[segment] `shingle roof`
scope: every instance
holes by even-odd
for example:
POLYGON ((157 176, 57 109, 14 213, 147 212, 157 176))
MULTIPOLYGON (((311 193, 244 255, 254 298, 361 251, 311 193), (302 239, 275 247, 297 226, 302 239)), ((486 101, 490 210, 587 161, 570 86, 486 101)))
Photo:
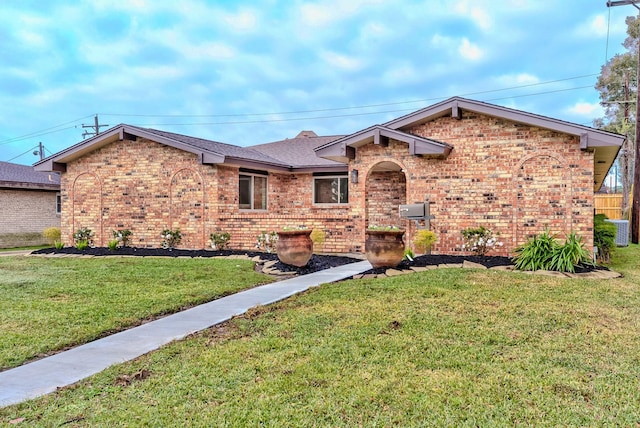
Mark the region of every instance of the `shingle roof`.
POLYGON ((241 159, 277 164, 284 166, 289 166, 275 156, 273 157, 263 152, 258 151, 251 147, 243 147, 195 137, 159 130, 148 128, 141 128, 129 125, 130 128, 137 128, 164 138, 170 139, 201 149, 217 153, 226 157, 241 159))
POLYGON ((0 161, 0 184, 2 187, 25 188, 32 188, 36 187, 56 189, 60 189, 60 178, 59 174, 50 172, 41 172, 35 171, 34 167, 6 162, 0 161))
POLYGON ((346 167, 343 163, 318 157, 315 152, 316 148, 329 143, 343 137, 342 135, 332 136, 317 136, 311 131, 303 131, 294 138, 263 144, 253 146, 250 148, 270 156, 276 158, 294 168, 333 166, 338 167, 346 167))

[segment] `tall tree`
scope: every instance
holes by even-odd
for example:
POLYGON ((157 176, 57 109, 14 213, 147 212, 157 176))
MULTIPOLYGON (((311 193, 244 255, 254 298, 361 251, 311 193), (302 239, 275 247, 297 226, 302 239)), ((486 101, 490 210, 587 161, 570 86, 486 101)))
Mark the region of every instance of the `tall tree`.
POLYGON ((600 92, 600 99, 605 111, 605 117, 593 121, 596 127, 625 135, 627 138, 616 159, 618 175, 614 179, 621 181, 623 194, 622 209, 623 217, 628 218, 630 206, 629 197, 633 180, 633 174, 635 138, 635 106, 637 89, 637 78, 638 48, 640 29, 640 19, 632 16, 626 18, 627 30, 627 37, 623 43, 628 52, 614 55, 602 68, 595 87, 600 92))

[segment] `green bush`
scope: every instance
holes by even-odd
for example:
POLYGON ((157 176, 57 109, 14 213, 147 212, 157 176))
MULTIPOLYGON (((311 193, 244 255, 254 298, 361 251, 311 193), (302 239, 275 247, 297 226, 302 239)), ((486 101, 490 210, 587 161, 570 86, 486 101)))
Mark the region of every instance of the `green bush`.
POLYGON ((609 263, 610 261, 611 255, 616 247, 615 240, 617 229, 616 225, 610 222, 606 222, 607 217, 603 214, 598 214, 594 216, 594 245, 598 248, 597 257, 600 262, 605 263, 609 263))
POLYGON ((127 229, 123 229, 125 230, 114 230, 113 233, 114 240, 122 245, 122 247, 128 247, 131 239, 132 232, 127 229))
POLYGON ((77 249, 82 251, 88 248, 89 246, 89 242, 86 240, 78 240, 76 243, 76 247, 77 249))
POLYGON ((74 242, 76 243, 76 247, 81 242, 85 242, 86 244, 85 248, 93 243, 92 239, 94 235, 91 229, 87 228, 88 227, 85 227, 78 229, 74 235, 74 242))
POLYGON ((541 234, 529 239, 526 243, 520 246, 515 249, 515 256, 513 260, 516 269, 521 270, 533 271, 538 270, 546 270, 551 257, 558 245, 554 236, 553 237, 548 230, 541 234))
POLYGON ((491 230, 484 227, 484 226, 473 228, 468 228, 461 231, 464 241, 462 248, 464 250, 470 251, 479 256, 484 256, 493 248, 502 246, 503 244, 491 230))
POLYGON ((421 229, 416 232, 413 242, 415 246, 416 250, 422 253, 426 252, 436 241, 437 239, 435 232, 427 229, 421 229))
POLYGON ((116 239, 112 240, 111 239, 108 243, 108 249, 112 251, 116 250, 120 241, 116 239))
POLYGON ((43 237, 48 241, 50 245, 55 245, 55 242, 60 240, 61 238, 61 232, 60 228, 56 227, 52 227, 45 229, 43 232, 43 237))
POLYGON ((579 266, 593 265, 589 251, 585 248, 581 238, 573 232, 569 234, 563 244, 559 244, 554 236, 548 231, 543 233, 528 240, 526 244, 518 247, 515 251, 516 254, 513 260, 516 269, 521 270, 533 271, 538 270, 548 270, 562 272, 575 272, 575 268, 579 266))
POLYGON ((230 233, 226 232, 220 233, 214 233, 210 234, 211 247, 215 250, 223 250, 228 248, 230 239, 230 233))
POLYGON ((168 229, 164 229, 161 234, 162 239, 163 237, 162 248, 164 249, 168 249, 170 250, 178 246, 181 242, 182 238, 182 234, 178 227, 174 230, 168 229))

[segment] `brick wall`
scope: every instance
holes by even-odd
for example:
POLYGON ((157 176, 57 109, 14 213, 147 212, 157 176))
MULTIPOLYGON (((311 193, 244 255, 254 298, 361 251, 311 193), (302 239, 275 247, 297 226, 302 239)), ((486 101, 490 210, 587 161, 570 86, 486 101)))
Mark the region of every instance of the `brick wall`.
POLYGON ((195 155, 150 141, 143 140, 133 141, 126 140, 107 145, 67 165, 67 172, 62 175, 62 189, 63 209, 62 230, 64 243, 73 244, 73 232, 82 227, 88 227, 95 233, 94 244, 105 247, 116 229, 128 229, 133 232, 132 245, 142 247, 160 247, 162 240, 159 233, 166 228, 180 228, 183 235, 182 248, 205 248, 210 245, 209 234, 217 232, 230 232, 232 248, 254 250, 258 234, 290 226, 304 225, 325 231, 325 242, 320 250, 324 252, 348 252, 361 250, 361 244, 355 241, 357 236, 349 207, 313 205, 312 174, 268 173, 268 210, 239 210, 238 179, 239 167, 199 165, 195 155))
MULTIPOLYGON (((526 241, 528 236, 542 232, 547 228, 561 237, 572 230, 581 235, 588 246, 592 245, 593 185, 593 155, 580 150, 577 138, 533 127, 516 124, 496 118, 464 112, 462 120, 444 117, 416 127, 408 132, 451 144, 455 148, 446 159, 428 159, 409 155, 407 144, 391 140, 387 148, 371 144, 358 148, 352 166, 368 175, 381 160, 395 163, 405 171, 407 192, 406 199, 410 204, 429 198, 431 213, 436 218, 431 221, 431 228, 439 236, 433 252, 452 253, 461 252, 462 239, 460 231, 469 227, 485 226, 500 234, 504 247, 494 254, 510 255, 515 246, 526 241)), ((398 221, 409 230, 404 242, 411 243, 415 227, 412 221, 398 221)), ((363 207, 375 203, 361 198, 354 202, 363 207)))
POLYGON ((9 189, 0 189, 0 248, 5 248, 19 246, 47 244, 46 240, 42 236, 42 232, 48 227, 60 227, 60 216, 56 214, 56 196, 58 192, 52 191, 9 189))
POLYGON ((430 200, 431 227, 439 237, 433 252, 458 253, 462 243, 460 231, 468 227, 484 226, 495 230, 505 244, 497 254, 509 255, 515 246, 526 241, 528 236, 548 229, 561 235, 572 230, 583 236, 587 246, 592 244, 593 182, 593 155, 580 150, 578 138, 464 111, 462 120, 443 117, 416 127, 408 132, 451 144, 455 148, 445 160, 408 155, 408 144, 391 140, 387 146, 369 144, 358 148, 348 168, 359 170, 359 183, 349 183, 349 205, 317 206, 313 204, 313 175, 268 171, 268 206, 266 210, 240 210, 238 195, 238 167, 227 165, 199 165, 196 155, 142 139, 109 144, 67 165, 67 172, 62 175, 63 216, 62 221, 63 240, 71 244, 73 231, 87 226, 96 232, 96 245, 106 246, 114 229, 130 229, 133 233, 132 246, 158 247, 161 243, 160 232, 165 228, 180 228, 183 233, 183 248, 208 248, 210 232, 230 232, 232 248, 252 250, 260 233, 303 224, 325 232, 324 252, 359 252, 363 250, 365 224, 397 224, 407 229, 405 240, 410 247, 416 227, 414 222, 400 219, 397 205, 430 200))

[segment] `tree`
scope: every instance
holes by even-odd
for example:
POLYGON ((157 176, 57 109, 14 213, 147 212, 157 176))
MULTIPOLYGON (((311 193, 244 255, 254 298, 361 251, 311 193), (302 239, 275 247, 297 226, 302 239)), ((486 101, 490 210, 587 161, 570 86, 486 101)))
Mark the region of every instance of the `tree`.
POLYGON ((628 36, 623 43, 628 52, 614 55, 602 68, 595 87, 599 91, 601 103, 605 110, 605 117, 594 120, 594 127, 625 135, 627 138, 616 159, 623 193, 622 210, 623 217, 628 217, 630 208, 629 197, 633 180, 633 174, 635 138, 635 103, 637 91, 637 78, 638 48, 640 29, 640 19, 632 16, 626 18, 628 36))

